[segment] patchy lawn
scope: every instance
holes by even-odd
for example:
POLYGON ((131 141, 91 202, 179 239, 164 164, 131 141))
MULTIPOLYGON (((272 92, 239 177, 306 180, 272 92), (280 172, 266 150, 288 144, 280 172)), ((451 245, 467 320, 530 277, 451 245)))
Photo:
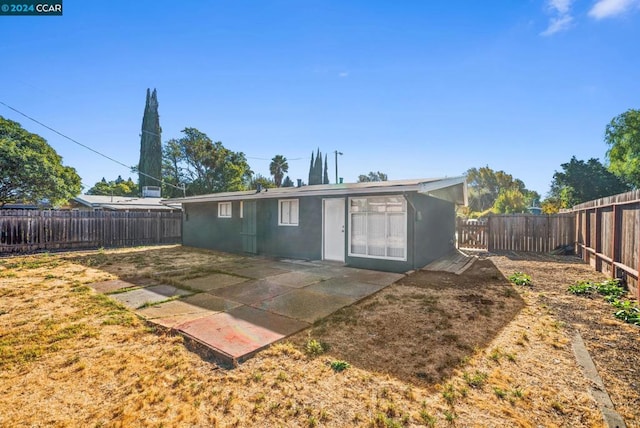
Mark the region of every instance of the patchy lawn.
POLYGON ((638 329, 614 320, 606 303, 566 294, 566 287, 578 279, 601 280, 601 275, 571 258, 532 260, 498 257, 481 260, 461 276, 419 271, 356 305, 344 309, 283 344, 276 345, 232 371, 221 370, 184 348, 181 338, 154 331, 125 308, 92 291, 86 284, 101 280, 151 276, 172 270, 190 278, 211 273, 228 255, 176 246, 0 258, 0 407, 0 426, 400 426, 423 425, 448 426, 604 426, 568 344, 574 327, 580 330, 616 405, 630 427, 640 426, 637 379, 632 372, 640 365, 627 354, 638 356, 638 329), (532 275, 532 288, 511 286, 504 278, 516 270, 532 275))

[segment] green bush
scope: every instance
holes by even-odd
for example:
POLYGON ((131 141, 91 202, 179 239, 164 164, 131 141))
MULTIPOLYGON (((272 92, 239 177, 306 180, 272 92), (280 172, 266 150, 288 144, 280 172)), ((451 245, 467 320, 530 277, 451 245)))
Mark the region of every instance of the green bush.
POLYGON ((508 279, 513 283, 517 285, 524 286, 531 286, 532 284, 532 280, 531 276, 525 273, 521 272, 514 272, 508 279))

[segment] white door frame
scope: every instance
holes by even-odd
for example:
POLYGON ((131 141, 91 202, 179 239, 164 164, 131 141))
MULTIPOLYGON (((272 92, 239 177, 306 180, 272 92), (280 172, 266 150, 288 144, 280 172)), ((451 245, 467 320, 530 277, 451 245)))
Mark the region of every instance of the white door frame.
POLYGON ((345 198, 324 198, 322 205, 322 256, 323 260, 330 260, 344 262, 345 258, 345 198), (334 205, 334 210, 337 202, 339 214, 336 211, 334 220, 340 219, 333 230, 329 230, 330 225, 327 216, 327 203, 334 205), (330 249, 336 252, 327 254, 328 244, 332 244, 330 249), (331 242, 331 239, 336 240, 331 242))

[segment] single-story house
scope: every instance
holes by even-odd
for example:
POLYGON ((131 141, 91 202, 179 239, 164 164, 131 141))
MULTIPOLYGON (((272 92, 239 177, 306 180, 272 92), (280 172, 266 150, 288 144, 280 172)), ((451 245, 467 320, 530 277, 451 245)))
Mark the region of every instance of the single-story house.
POLYGON ((83 194, 71 199, 69 203, 71 209, 77 209, 83 211, 121 211, 144 212, 154 212, 159 211, 163 212, 178 211, 181 209, 180 204, 163 204, 161 197, 140 197, 118 196, 88 195, 83 194))
POLYGON ((220 193, 165 200, 164 203, 181 203, 183 208, 183 245, 237 253, 246 253, 288 258, 339 261, 349 266, 396 272, 402 272, 421 267, 453 250, 455 239, 455 205, 466 205, 467 197, 465 177, 425 179, 306 186, 220 193))

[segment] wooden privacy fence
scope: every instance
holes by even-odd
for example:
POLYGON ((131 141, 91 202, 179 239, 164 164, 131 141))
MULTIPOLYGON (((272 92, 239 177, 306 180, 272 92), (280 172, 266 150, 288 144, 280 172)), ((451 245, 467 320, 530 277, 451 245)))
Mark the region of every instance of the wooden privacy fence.
POLYGON ((495 215, 490 216, 483 222, 458 220, 458 247, 470 249, 485 249, 491 251, 549 252, 560 246, 574 245, 575 239, 575 222, 573 213, 561 213, 563 214, 545 215, 523 214, 495 215))
POLYGON ((0 254, 5 253, 25 252, 41 250, 115 247, 181 243, 181 212, 121 212, 99 211, 48 211, 26 210, 0 210, 0 254))
POLYGON ((624 278, 635 297, 640 297, 638 285, 638 271, 640 264, 640 190, 638 190, 584 203, 573 207, 572 211, 576 219, 577 243, 578 251, 584 261, 590 264, 597 270, 608 274, 614 278, 624 278))

